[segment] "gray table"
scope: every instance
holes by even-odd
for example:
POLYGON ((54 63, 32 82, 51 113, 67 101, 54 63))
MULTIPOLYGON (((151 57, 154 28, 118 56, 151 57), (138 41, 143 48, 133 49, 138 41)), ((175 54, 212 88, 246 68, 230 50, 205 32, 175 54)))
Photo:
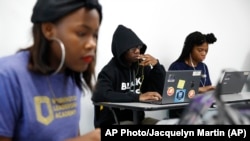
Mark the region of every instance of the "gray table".
MULTIPOLYGON (((165 110, 179 108, 187 106, 190 103, 177 103, 161 105, 145 103, 141 102, 97 102, 99 103, 94 103, 94 105, 101 105, 107 107, 109 107, 112 111, 117 123, 119 124, 119 120, 117 119, 115 114, 113 110, 113 108, 129 109, 133 111, 133 120, 135 124, 139 124, 138 115, 137 111, 151 111, 162 110, 167 109, 165 110)), ((220 96, 225 103, 233 103, 244 102, 248 103, 250 100, 250 92, 244 92, 240 94, 228 94, 220 96)))

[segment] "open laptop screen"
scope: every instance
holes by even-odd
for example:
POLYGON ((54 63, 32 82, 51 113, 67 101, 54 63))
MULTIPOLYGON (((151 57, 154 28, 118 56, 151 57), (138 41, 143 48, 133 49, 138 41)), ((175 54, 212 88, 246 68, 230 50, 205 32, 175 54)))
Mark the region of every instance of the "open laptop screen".
POLYGON ((223 74, 221 82, 221 94, 231 94, 240 93, 242 90, 244 85, 247 81, 247 79, 249 75, 250 71, 225 71, 223 74))

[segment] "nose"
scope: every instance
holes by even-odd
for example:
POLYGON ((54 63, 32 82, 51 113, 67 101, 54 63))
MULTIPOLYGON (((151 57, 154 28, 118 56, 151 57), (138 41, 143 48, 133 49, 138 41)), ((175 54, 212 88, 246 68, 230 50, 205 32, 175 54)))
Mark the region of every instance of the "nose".
POLYGON ((207 52, 206 51, 202 51, 201 54, 201 55, 206 56, 207 52))
POLYGON ((134 54, 135 53, 137 53, 135 54, 140 53, 140 48, 135 48, 134 54))
POLYGON ((97 41, 95 37, 89 37, 89 38, 85 46, 85 48, 90 49, 96 49, 97 45, 97 41))

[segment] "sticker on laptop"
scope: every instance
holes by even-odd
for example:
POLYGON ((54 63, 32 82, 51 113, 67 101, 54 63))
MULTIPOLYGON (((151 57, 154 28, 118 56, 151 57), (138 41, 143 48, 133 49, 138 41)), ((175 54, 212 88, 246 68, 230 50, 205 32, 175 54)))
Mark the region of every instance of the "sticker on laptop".
POLYGON ((168 87, 167 91, 167 95, 170 96, 172 96, 173 95, 175 91, 174 87, 168 87))
POLYGON ((176 90, 174 101, 175 102, 184 102, 185 97, 186 93, 186 89, 180 89, 176 90))
POLYGON ((190 98, 190 99, 194 97, 195 95, 195 90, 191 89, 188 93, 188 98, 190 98))

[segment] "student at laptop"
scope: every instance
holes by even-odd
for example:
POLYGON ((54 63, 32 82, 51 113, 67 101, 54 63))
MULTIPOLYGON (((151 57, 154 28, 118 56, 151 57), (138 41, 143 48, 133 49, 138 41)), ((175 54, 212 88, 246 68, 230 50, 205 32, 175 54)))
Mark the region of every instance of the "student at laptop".
MULTIPOLYGON (((202 72, 202 76, 200 82, 199 93, 203 93, 212 90, 216 89, 215 88, 212 84, 210 79, 209 72, 207 65, 203 62, 208 52, 209 48, 209 44, 213 44, 217 40, 213 33, 205 34, 202 33, 198 31, 196 31, 191 33, 186 37, 182 51, 178 59, 175 61, 170 65, 168 70, 201 70, 202 72)), ((180 117, 181 112, 182 114, 183 109, 172 109, 174 110, 169 110, 169 117, 172 118, 176 118, 180 117)))
MULTIPOLYGON (((98 75, 97 80, 96 87, 93 93, 92 101, 97 102, 136 102, 148 100, 161 100, 161 95, 164 83, 165 73, 166 71, 163 65, 160 64, 158 59, 149 54, 144 54, 147 47, 135 33, 130 29, 122 25, 119 25, 113 35, 112 46, 112 50, 113 56, 109 62, 109 63, 105 65, 98 75)), ((98 127, 105 125, 111 125, 116 123, 116 122, 111 110, 109 108, 100 106, 95 106, 95 126, 98 127)), ((115 114, 119 122, 128 121, 133 121, 133 114, 131 110, 115 109, 115 114)), ((138 113, 141 124, 154 124, 159 120, 153 119, 145 118, 145 113, 142 111, 138 113)))

